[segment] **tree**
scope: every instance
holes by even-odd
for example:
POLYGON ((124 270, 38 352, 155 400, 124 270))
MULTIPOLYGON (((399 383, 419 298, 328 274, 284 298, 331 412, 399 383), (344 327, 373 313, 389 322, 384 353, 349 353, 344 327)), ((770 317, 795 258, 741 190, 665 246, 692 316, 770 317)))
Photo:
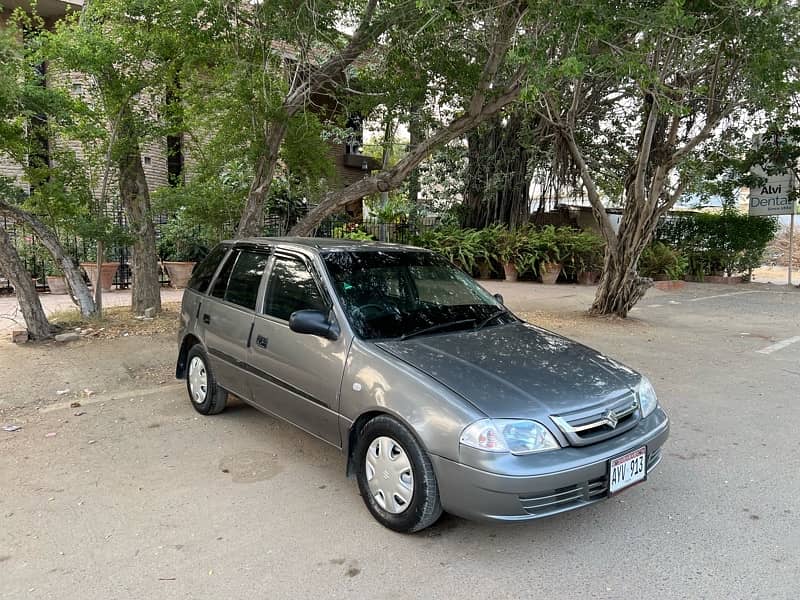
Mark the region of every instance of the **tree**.
POLYGON ((241 60, 242 54, 258 68, 258 81, 263 79, 265 73, 271 74, 268 87, 253 90, 256 101, 264 103, 266 118, 261 122, 253 177, 237 230, 239 238, 258 234, 264 209, 280 157, 281 145, 299 116, 306 118, 311 107, 328 96, 335 103, 339 98, 331 98, 332 91, 347 89, 347 73, 354 63, 376 44, 377 40, 391 28, 404 29, 409 23, 422 24, 416 3, 400 0, 379 3, 375 0, 361 2, 337 1, 311 3, 279 2, 259 3, 243 8, 233 5, 228 21, 235 26, 232 50, 241 60), (341 21, 355 21, 357 25, 352 35, 344 36, 336 29, 341 21), (254 40, 259 44, 255 47, 241 43, 254 40))
POLYGON ((563 38, 571 53, 563 62, 558 81, 549 82, 538 103, 538 113, 555 127, 560 143, 590 203, 606 243, 604 270, 591 313, 625 317, 652 282, 637 275, 639 256, 652 239, 659 220, 696 181, 700 170, 698 158, 718 145, 737 137, 741 148, 748 144, 745 134, 763 111, 789 101, 798 78, 793 73, 798 57, 798 7, 783 2, 730 0, 709 4, 700 0, 683 2, 666 1, 644 5, 598 2, 583 6, 573 14, 579 36, 563 38), (605 212, 604 195, 620 196, 624 212, 617 231, 605 212))
POLYGON ((89 77, 93 87, 87 109, 94 109, 104 126, 96 131, 104 147, 109 146, 119 186, 119 200, 126 214, 133 246, 131 270, 133 278, 132 311, 138 314, 151 307, 159 310, 161 306, 159 272, 149 188, 144 172, 141 149, 143 142, 164 134, 162 115, 168 111, 167 100, 177 81, 176 75, 192 47, 190 37, 197 28, 196 19, 205 5, 200 2, 180 2, 176 0, 146 0, 142 2, 123 0, 95 0, 85 3, 80 15, 59 22, 45 44, 44 55, 64 71, 76 71, 89 77))
MULTIPOLYGON (((33 115, 41 114, 45 98, 42 94, 39 86, 33 85, 18 31, 15 27, 10 26, 0 30, 0 153, 7 155, 21 164, 25 164, 28 147, 28 138, 26 132, 27 121, 33 115)), ((16 292, 29 335, 32 339, 45 339, 51 336, 51 328, 31 278, 5 229, 0 226, 0 270, 11 282, 16 292)), ((6 180, 0 180, 0 202, 8 207, 13 196, 14 185, 6 180)))
MULTIPOLYGON (((340 210, 349 203, 370 194, 396 189, 434 150, 462 136, 483 122, 495 116, 519 98, 523 87, 524 65, 517 66, 513 60, 507 60, 510 49, 517 39, 522 17, 528 4, 503 2, 488 7, 484 2, 480 9, 443 17, 414 42, 425 48, 415 48, 414 58, 425 59, 427 48, 433 61, 422 64, 428 77, 411 76, 410 68, 419 69, 421 65, 411 62, 407 39, 397 40, 387 35, 384 72, 396 80, 404 75, 411 90, 419 92, 419 82, 437 81, 437 88, 424 90, 438 105, 449 104, 452 116, 413 146, 403 158, 392 166, 339 190, 330 191, 292 230, 292 235, 309 235, 322 220, 340 210), (404 51, 392 53, 395 44, 404 51), (447 48, 447 52, 437 51, 433 48, 447 48), (451 38, 457 46, 447 45, 451 38)), ((533 39, 544 29, 544 20, 533 20, 525 26, 533 39)), ((399 93, 387 95, 386 102, 403 102, 402 83, 398 82, 399 93)), ((377 81, 387 81, 378 75, 377 81)), ((418 104, 418 98, 413 98, 413 104, 418 104)))

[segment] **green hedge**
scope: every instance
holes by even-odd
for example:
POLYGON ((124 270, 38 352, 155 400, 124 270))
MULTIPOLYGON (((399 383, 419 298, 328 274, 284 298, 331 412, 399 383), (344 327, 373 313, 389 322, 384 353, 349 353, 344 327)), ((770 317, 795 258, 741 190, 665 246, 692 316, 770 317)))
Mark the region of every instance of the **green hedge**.
POLYGON ((777 219, 768 217, 752 217, 748 215, 730 212, 725 212, 718 214, 709 213, 691 214, 667 219, 660 225, 656 235, 657 240, 666 244, 677 251, 686 258, 688 265, 688 273, 694 276, 748 274, 755 268, 760 267, 766 247, 774 237, 779 227, 777 219))

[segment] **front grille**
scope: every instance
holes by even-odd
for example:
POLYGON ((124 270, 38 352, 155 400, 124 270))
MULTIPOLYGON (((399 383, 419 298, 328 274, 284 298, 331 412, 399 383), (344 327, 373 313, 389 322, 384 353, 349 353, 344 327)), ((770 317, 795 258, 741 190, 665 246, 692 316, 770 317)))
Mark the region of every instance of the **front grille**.
POLYGON ((560 429, 572 446, 584 446, 605 440, 620 434, 634 427, 638 421, 640 416, 638 401, 634 393, 628 392, 610 402, 566 414, 550 416, 552 420, 560 429))
POLYGON ((607 496, 607 476, 598 478, 577 484, 548 491, 535 495, 520 496, 519 498, 523 509, 531 515, 544 516, 603 499, 607 496))

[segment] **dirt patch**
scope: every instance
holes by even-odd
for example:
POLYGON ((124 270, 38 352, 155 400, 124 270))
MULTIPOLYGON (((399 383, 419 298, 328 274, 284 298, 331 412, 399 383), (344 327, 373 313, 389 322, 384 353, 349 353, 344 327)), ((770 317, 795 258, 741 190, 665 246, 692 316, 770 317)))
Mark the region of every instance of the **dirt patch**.
POLYGON ((516 314, 528 322, 543 328, 558 332, 566 331, 571 332, 590 326, 595 328, 606 326, 614 330, 629 330, 633 329, 640 330, 649 327, 649 324, 634 317, 630 317, 623 319, 615 316, 599 317, 589 315, 587 311, 557 312, 538 310, 532 311, 517 312, 516 314))
POLYGON ((67 309, 55 312, 50 317, 51 323, 61 331, 75 331, 85 337, 108 339, 132 336, 149 336, 162 334, 177 333, 178 319, 180 312, 180 303, 164 303, 162 307, 162 312, 149 319, 134 316, 129 307, 123 306, 110 307, 104 310, 102 318, 85 318, 81 316, 77 309, 67 309))
POLYGON ((5 341, 0 344, 0 418, 32 408, 36 409, 56 403, 80 402, 97 395, 120 390, 134 390, 175 383, 174 374, 177 344, 174 332, 177 318, 174 313, 167 312, 150 322, 134 322, 128 328, 126 320, 109 318, 99 335, 83 334, 80 340, 66 344, 54 342, 15 345, 5 341))

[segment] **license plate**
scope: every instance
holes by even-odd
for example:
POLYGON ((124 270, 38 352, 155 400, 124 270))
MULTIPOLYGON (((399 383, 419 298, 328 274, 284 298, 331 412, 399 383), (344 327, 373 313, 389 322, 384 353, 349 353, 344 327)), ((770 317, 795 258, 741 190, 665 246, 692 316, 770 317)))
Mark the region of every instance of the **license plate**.
POLYGON ((611 495, 621 490, 645 479, 646 475, 646 447, 641 447, 622 456, 610 460, 609 469, 609 488, 611 495))

